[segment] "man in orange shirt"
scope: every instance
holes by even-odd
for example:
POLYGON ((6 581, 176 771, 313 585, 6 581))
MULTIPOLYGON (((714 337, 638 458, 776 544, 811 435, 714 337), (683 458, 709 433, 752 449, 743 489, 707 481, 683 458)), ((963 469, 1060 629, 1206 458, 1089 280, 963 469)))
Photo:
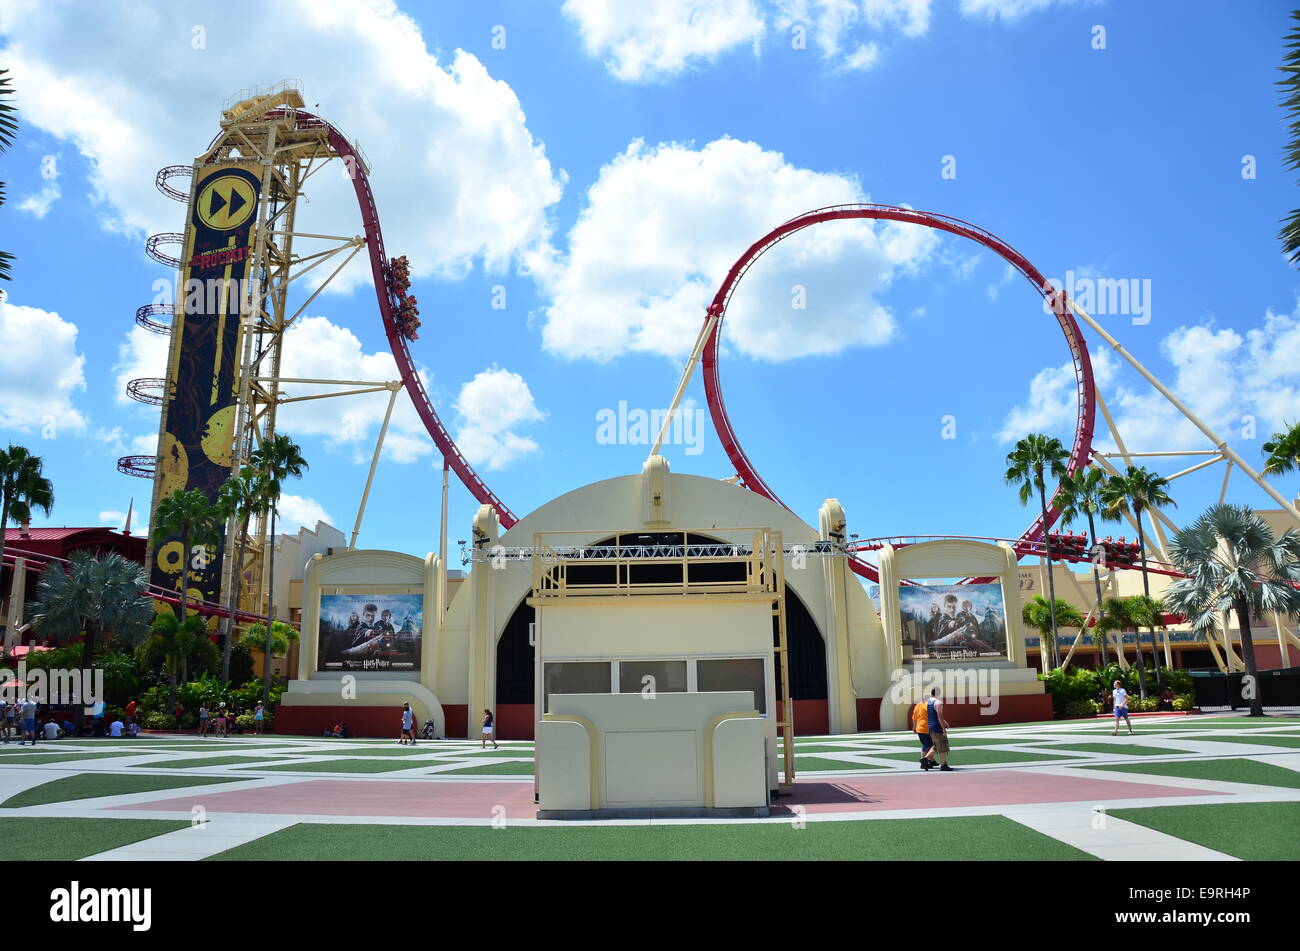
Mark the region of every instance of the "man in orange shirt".
POLYGON ((927 771, 937 765, 934 759, 934 752, 932 739, 929 732, 927 704, 923 701, 915 704, 912 709, 912 719, 914 730, 918 735, 922 751, 920 759, 920 764, 923 771, 927 771))

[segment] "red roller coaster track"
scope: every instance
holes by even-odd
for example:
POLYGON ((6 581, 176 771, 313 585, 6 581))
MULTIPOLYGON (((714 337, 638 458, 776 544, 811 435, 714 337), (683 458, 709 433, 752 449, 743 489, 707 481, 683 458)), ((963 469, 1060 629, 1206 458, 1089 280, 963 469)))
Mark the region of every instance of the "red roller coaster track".
MULTIPOLYGON (((815 224, 836 220, 868 219, 896 221, 924 226, 971 239, 997 253, 1020 273, 1048 300, 1065 336, 1075 370, 1078 395, 1078 408, 1075 437, 1068 464, 1070 474, 1086 466, 1090 458, 1096 409, 1096 397, 1090 358, 1081 332, 1069 310, 1061 305, 1057 291, 1023 255, 985 229, 949 216, 894 206, 871 204, 854 204, 823 207, 788 220, 751 245, 730 269, 708 309, 707 317, 718 316, 703 353, 702 363, 706 397, 718 436, 743 485, 776 503, 784 505, 761 477, 741 446, 726 409, 718 369, 718 344, 725 311, 742 277, 764 252, 790 235, 815 224)), ((1060 513, 1053 504, 1045 523, 1040 515, 1014 544, 1018 554, 1031 554, 1031 543, 1041 539, 1060 513)), ((856 557, 849 560, 854 572, 871 580, 879 580, 875 566, 856 557)))
POLYGON ((490 489, 464 456, 441 421, 421 380, 407 340, 402 333, 398 318, 399 301, 389 279, 388 264, 379 217, 366 171, 366 163, 346 137, 330 123, 310 113, 277 109, 267 113, 264 118, 270 120, 293 117, 297 129, 319 128, 326 131, 331 148, 347 162, 366 236, 375 290, 389 345, 395 359, 400 377, 416 411, 439 450, 465 486, 479 502, 493 506, 503 527, 509 529, 517 520, 516 516, 490 489))
MULTIPOLYGON (((724 405, 718 368, 718 342, 725 310, 741 278, 763 253, 788 236, 812 225, 832 220, 873 219, 915 224, 971 239, 997 253, 1023 275, 1050 304, 1063 331, 1075 369, 1078 397, 1076 431, 1067 469, 1072 473, 1087 465, 1091 451, 1096 401, 1091 362, 1082 334, 1069 310, 1062 306, 1056 290, 1024 256, 989 231, 951 216, 886 205, 854 204, 817 209, 787 221, 750 246, 729 271, 708 310, 719 317, 703 353, 704 385, 713 421, 723 445, 744 486, 777 503, 785 505, 762 479, 741 447, 724 405)), ((367 241, 374 285, 386 335, 404 386, 420 418, 441 453, 475 499, 494 508, 504 528, 511 528, 518 519, 475 471, 444 426, 423 385, 397 316, 400 303, 391 278, 378 212, 364 162, 350 141, 331 123, 307 112, 276 109, 263 116, 268 121, 291 118, 297 129, 324 129, 334 152, 347 161, 367 241)), ((1019 554, 1038 554, 1042 538, 1060 513, 1052 506, 1045 521, 1039 516, 1013 544, 1019 554)), ((849 563, 857 574, 877 581, 876 567, 854 556, 849 563)))

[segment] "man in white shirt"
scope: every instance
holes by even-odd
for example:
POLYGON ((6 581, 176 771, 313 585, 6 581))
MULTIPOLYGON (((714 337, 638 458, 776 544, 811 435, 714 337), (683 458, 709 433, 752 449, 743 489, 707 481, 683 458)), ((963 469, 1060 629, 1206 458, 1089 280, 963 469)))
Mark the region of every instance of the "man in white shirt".
POLYGON ((1129 735, 1133 734, 1128 707, 1128 695, 1121 682, 1118 678, 1113 685, 1114 729, 1111 736, 1117 735, 1120 720, 1123 719, 1128 728, 1129 735))
POLYGON ((114 738, 121 738, 123 734, 124 724, 120 718, 113 721, 110 727, 110 736, 114 738))

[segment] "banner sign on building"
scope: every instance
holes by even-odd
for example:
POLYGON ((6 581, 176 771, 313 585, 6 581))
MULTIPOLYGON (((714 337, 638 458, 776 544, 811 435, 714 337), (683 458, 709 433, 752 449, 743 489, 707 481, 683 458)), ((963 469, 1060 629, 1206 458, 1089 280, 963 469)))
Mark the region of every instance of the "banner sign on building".
MULTIPOLYGON (((240 299, 248 281, 260 186, 258 177, 245 168, 227 163, 198 168, 177 291, 178 313, 174 319, 155 480, 155 503, 179 488, 200 490, 212 501, 230 473, 240 378, 240 299)), ((186 553, 179 534, 154 544, 151 583, 178 591, 184 585, 197 598, 220 601, 222 543, 192 546, 186 553)))
POLYGON ((424 598, 419 594, 334 594, 321 596, 319 629, 318 671, 348 671, 381 670, 420 671, 424 598))
POLYGON ((1005 608, 1001 583, 988 584, 904 585, 899 586, 902 640, 904 644, 912 644, 912 658, 938 660, 1001 659, 1007 657, 1007 632, 1005 608))

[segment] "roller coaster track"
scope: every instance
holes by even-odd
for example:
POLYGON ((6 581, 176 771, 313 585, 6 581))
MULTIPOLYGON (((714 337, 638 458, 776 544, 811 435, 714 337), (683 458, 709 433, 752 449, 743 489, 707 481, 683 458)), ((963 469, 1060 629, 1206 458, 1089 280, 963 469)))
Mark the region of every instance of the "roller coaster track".
MULTIPOLYGON (((851 556, 850 565, 861 562, 857 555, 864 552, 877 551, 888 545, 896 549, 926 542, 954 540, 975 541, 991 544, 1007 543, 1019 557, 1037 557, 1046 555, 1046 545, 1042 539, 1027 539, 1023 537, 1016 539, 976 536, 943 535, 939 536, 896 536, 856 540, 845 545, 844 550, 851 556)), ((1177 578, 1186 576, 1171 564, 1153 559, 1139 560, 1110 563, 1103 567, 1130 570, 1141 570, 1145 567, 1148 572, 1177 578)), ((1084 564, 1092 564, 1088 554, 1079 555, 1053 547, 1052 557, 1054 562, 1084 564)))
MULTIPOLYGON (((12 569, 19 558, 26 563, 28 570, 40 571, 50 564, 70 565, 68 560, 55 556, 16 548, 7 544, 3 556, 3 563, 12 569)), ((224 617, 230 614, 227 607, 219 603, 190 598, 186 602, 188 610, 200 615, 224 617)), ((175 606, 179 606, 180 598, 177 591, 149 584, 140 593, 144 596, 175 606)), ((237 621, 248 623, 265 623, 265 615, 236 611, 233 615, 237 621)), ((296 628, 300 626, 300 622, 285 622, 296 628)))
POLYGON ((367 242, 374 285, 387 339, 404 387, 426 429, 446 461, 475 499, 494 508, 503 527, 509 529, 518 519, 505 503, 493 493, 462 453, 442 422, 422 382, 407 340, 401 331, 397 318, 399 303, 390 275, 379 216, 368 177, 365 159, 348 139, 333 125, 317 116, 298 110, 274 109, 263 116, 268 121, 292 118, 297 129, 325 129, 330 147, 345 163, 350 173, 367 242))
MULTIPOLYGON (((1020 273, 1050 305, 1065 336, 1075 370, 1078 401, 1075 438, 1067 467, 1070 475, 1087 466, 1090 458, 1096 412, 1096 395, 1090 358, 1082 334, 1062 296, 1024 256, 989 231, 954 217, 902 207, 877 204, 844 204, 816 209, 786 221, 752 244, 729 270, 708 309, 705 321, 717 317, 701 356, 705 391, 715 429, 742 485, 787 508, 759 474, 741 446, 724 404, 718 365, 718 345, 725 311, 742 277, 766 251, 789 236, 812 225, 835 220, 870 219, 916 224, 973 240, 998 254, 1020 273)), ((1052 503, 1044 520, 1040 514, 1015 543, 1023 547, 1042 539, 1061 512, 1052 503)), ((877 582, 877 567, 855 556, 848 561, 854 573, 877 582)))

